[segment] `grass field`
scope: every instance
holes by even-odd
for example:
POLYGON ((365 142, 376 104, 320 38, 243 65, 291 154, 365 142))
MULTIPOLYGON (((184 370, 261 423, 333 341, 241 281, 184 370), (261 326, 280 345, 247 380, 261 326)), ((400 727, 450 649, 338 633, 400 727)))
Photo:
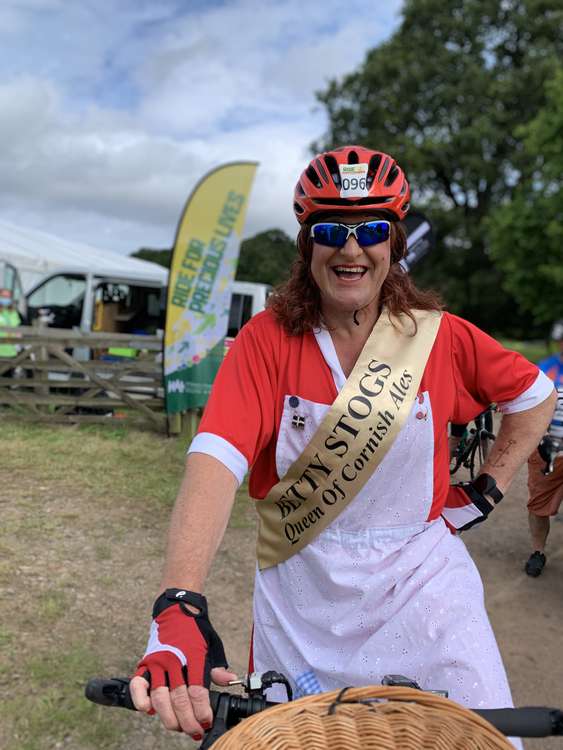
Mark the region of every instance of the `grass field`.
MULTIPOLYGON (((0 747, 4 750, 50 750, 59 748, 113 750, 124 747, 155 748, 192 747, 188 738, 163 737, 157 721, 134 722, 143 717, 96 707, 82 698, 86 679, 100 674, 127 675, 142 653, 148 632, 150 600, 158 584, 167 523, 183 469, 186 441, 123 428, 44 426, 19 423, 3 418, 0 442, 0 513, 0 689, 3 697, 0 718, 0 747)), ((242 489, 231 520, 231 527, 243 529, 253 525, 253 512, 242 489)))
POLYGON ((538 341, 534 341, 526 342, 500 338, 500 342, 507 348, 517 351, 525 356, 529 361, 536 363, 542 359, 550 355, 552 352, 546 342, 538 341))

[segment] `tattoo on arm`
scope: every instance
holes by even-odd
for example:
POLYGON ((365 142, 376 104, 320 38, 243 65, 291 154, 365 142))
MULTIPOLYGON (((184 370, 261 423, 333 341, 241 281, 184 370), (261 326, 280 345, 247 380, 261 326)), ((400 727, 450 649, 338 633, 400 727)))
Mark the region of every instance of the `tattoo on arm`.
POLYGON ((491 462, 491 466, 496 467, 501 467, 505 465, 503 460, 510 452, 512 446, 516 445, 516 441, 510 438, 505 445, 499 451, 498 455, 495 456, 493 461, 491 462))

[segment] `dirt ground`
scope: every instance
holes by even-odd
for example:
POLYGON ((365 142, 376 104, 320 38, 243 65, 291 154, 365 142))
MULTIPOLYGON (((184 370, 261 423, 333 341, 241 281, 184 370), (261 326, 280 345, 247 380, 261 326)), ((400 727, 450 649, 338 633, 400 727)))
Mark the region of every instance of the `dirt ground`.
MULTIPOLYGON (((526 501, 527 496, 526 471, 522 469, 495 514, 488 522, 465 534, 467 544, 477 564, 484 582, 487 608, 506 666, 516 706, 534 705, 563 707, 563 514, 552 520, 547 550, 548 564, 539 578, 533 579, 523 573, 523 566, 530 552, 527 526, 526 501)), ((530 749, 554 750, 563 748, 563 738, 553 738, 549 740, 531 740, 526 744, 530 749)))
MULTIPOLYGON (((0 581, 0 646, 4 649, 0 666, 0 694, 13 699, 3 720, 0 713, 0 747, 15 750, 105 749, 170 750, 195 747, 189 739, 160 730, 155 719, 127 712, 93 707, 81 697, 85 676, 103 675, 127 675, 145 647, 151 601, 157 588, 169 510, 130 502, 116 503, 99 496, 93 488, 77 497, 61 476, 39 479, 23 463, 17 477, 0 474, 0 512, 5 535, 0 541, 0 561, 13 559, 0 581), (65 713, 56 725, 52 720, 61 695, 66 694, 65 713), (9 613, 16 601, 18 612, 17 630, 9 613), (25 684, 31 673, 35 679, 29 696, 25 684), (18 686, 15 703, 12 695, 14 684, 18 686)), ((522 570, 530 550, 527 533, 525 473, 523 469, 492 519, 464 535, 484 580, 488 609, 507 668, 516 705, 563 705, 563 524, 557 519, 552 525, 547 566, 541 578, 531 580, 522 570)), ((232 668, 245 672, 251 623, 251 594, 254 566, 254 531, 251 508, 245 518, 230 526, 212 570, 206 591, 215 628, 222 635, 232 668)), ((563 750, 563 738, 527 741, 528 750, 563 750)))

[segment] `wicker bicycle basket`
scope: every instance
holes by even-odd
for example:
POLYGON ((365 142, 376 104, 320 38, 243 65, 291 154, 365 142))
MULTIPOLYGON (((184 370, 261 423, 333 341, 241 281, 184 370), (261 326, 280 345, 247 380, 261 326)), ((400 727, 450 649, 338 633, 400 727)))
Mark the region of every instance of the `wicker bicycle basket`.
POLYGON ((270 708, 243 721, 220 738, 214 745, 214 750, 472 750, 513 750, 511 743, 489 723, 469 710, 445 698, 409 688, 378 686, 369 686, 325 693, 311 696, 270 708))

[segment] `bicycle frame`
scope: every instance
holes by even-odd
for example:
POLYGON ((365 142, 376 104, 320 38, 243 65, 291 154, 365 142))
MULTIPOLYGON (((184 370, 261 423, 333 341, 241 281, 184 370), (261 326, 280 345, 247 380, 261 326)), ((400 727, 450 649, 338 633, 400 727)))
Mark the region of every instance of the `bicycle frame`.
POLYGON ((450 468, 450 474, 454 475, 462 466, 469 470, 471 479, 475 478, 476 472, 485 461, 489 451, 491 442, 495 440, 495 436, 493 432, 493 414, 496 409, 493 404, 475 418, 473 427, 467 427, 453 455, 453 464, 450 468))

